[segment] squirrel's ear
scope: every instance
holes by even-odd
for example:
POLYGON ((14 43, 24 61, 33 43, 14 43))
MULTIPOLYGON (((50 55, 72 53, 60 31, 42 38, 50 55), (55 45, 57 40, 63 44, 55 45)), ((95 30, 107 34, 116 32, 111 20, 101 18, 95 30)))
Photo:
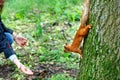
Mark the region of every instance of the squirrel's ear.
POLYGON ((68 44, 65 44, 64 49, 66 49, 66 45, 68 44))
POLYGON ((65 45, 68 45, 68 43, 65 43, 65 45))

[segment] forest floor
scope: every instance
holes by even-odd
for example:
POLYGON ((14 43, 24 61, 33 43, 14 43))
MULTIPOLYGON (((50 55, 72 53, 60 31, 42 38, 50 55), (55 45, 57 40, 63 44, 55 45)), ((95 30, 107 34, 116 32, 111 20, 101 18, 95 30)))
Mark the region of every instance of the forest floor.
MULTIPOLYGON (((49 64, 42 64, 35 66, 34 70, 33 68, 34 75, 30 76, 25 76, 25 80, 30 80, 39 79, 37 80, 45 78, 49 78, 53 75, 65 73, 74 78, 75 79, 77 75, 78 69, 68 69, 64 66, 66 65, 63 65, 59 66, 54 63, 55 64, 51 64, 47 63, 49 64)), ((11 78, 7 76, 10 74, 15 71, 13 67, 11 66, 13 65, 9 65, 5 64, 7 65, 0 66, 0 76, 1 78, 7 80, 5 79, 9 80, 13 80, 15 79, 11 77, 11 78)), ((68 77, 67 75, 66 77, 68 77)))
POLYGON ((7 27, 12 29, 19 35, 21 35, 28 39, 28 45, 23 48, 20 47, 15 43, 12 44, 13 48, 15 51, 19 59, 24 65, 28 67, 34 72, 34 76, 27 76, 17 69, 16 65, 15 65, 10 61, 5 59, 3 54, 0 55, 0 80, 50 80, 75 80, 78 72, 80 59, 78 54, 74 53, 68 53, 64 52, 64 46, 67 42, 69 44, 71 43, 76 32, 79 27, 80 23, 80 16, 82 12, 82 5, 81 7, 82 1, 80 0, 59 0, 61 1, 55 0, 50 1, 48 0, 34 0, 28 1, 30 0, 24 0, 24 2, 21 0, 7 0, 3 10, 2 17, 4 23, 7 27), (22 5, 25 4, 27 5, 22 5))
MULTIPOLYGON (((2 64, 0 67, 0 78, 4 80, 13 80, 19 77, 20 79, 21 80, 21 78, 27 80, 37 80, 41 79, 43 80, 51 78, 52 76, 56 76, 56 78, 63 76, 62 78, 66 78, 65 80, 69 79, 74 80, 75 80, 76 77, 78 72, 79 66, 79 59, 80 61, 78 54, 65 53, 63 49, 64 49, 65 42, 66 43, 70 43, 75 33, 75 31, 79 25, 79 21, 72 23, 66 21, 62 23, 61 22, 59 23, 54 22, 52 23, 45 23, 47 22, 40 24, 43 26, 41 26, 43 31, 41 36, 39 37, 37 37, 33 36, 32 32, 33 32, 35 25, 29 22, 25 26, 24 22, 25 21, 21 22, 16 21, 16 25, 20 25, 15 27, 15 31, 21 35, 23 35, 27 38, 29 42, 27 46, 23 48, 22 48, 18 46, 14 42, 13 47, 16 52, 18 57, 22 63, 31 68, 31 69, 34 73, 34 75, 30 76, 28 76, 22 73, 17 69, 16 70, 16 66, 9 61, 6 61, 3 56, 3 54, 1 58, 2 60, 0 63, 2 64), (25 29, 23 29, 19 27, 23 27, 25 29), (29 32, 28 30, 29 27, 29 32), (71 36, 72 34, 73 36, 71 36)), ((14 22, 11 22, 11 26, 13 24, 14 26, 14 22)), ((53 80, 58 80, 56 79, 50 79, 53 80)))

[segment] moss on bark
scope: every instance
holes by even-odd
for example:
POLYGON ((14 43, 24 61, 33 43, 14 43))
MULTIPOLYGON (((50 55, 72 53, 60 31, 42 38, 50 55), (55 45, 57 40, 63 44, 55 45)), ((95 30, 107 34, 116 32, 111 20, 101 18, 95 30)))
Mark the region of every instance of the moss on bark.
POLYGON ((77 80, 116 80, 120 79, 120 1, 116 0, 91 0, 91 9, 89 21, 88 23, 92 23, 93 25, 93 26, 88 35, 85 41, 83 49, 83 58, 84 59, 80 60, 80 70, 78 75, 77 80))

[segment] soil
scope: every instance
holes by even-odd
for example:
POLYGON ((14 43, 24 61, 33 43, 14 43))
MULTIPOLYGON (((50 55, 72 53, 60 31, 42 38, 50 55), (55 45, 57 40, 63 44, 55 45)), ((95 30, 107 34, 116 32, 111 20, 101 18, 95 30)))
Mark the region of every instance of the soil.
POLYGON ((8 65, 7 64, 0 66, 0 78, 4 78, 4 79, 10 74, 13 72, 14 72, 14 67, 13 69, 12 65, 8 65))
MULTIPOLYGON (((65 65, 58 65, 55 63, 51 64, 47 63, 48 64, 40 64, 34 67, 33 71, 34 73, 35 74, 31 76, 27 76, 26 74, 26 80, 40 80, 44 78, 50 78, 52 75, 62 73, 60 74, 66 73, 70 75, 70 76, 75 78, 78 70, 76 69, 69 69, 65 68, 65 65)), ((14 72, 15 71, 14 67, 11 67, 14 65, 4 65, 0 66, 0 78, 4 78, 6 80, 7 77, 7 80, 13 80, 15 79, 8 78, 10 74, 14 72)))

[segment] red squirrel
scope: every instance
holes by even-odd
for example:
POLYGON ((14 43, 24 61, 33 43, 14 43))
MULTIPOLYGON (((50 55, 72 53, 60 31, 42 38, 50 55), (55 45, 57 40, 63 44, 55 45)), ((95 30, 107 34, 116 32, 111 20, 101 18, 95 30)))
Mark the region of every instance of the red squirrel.
POLYGON ((80 26, 75 35, 73 40, 72 44, 68 45, 67 43, 64 47, 64 52, 72 52, 79 53, 80 54, 80 58, 82 58, 82 50, 80 49, 80 45, 85 36, 88 34, 89 30, 92 26, 92 24, 88 25, 86 25, 86 24, 88 20, 90 9, 90 0, 84 0, 84 12, 83 12, 80 26))

